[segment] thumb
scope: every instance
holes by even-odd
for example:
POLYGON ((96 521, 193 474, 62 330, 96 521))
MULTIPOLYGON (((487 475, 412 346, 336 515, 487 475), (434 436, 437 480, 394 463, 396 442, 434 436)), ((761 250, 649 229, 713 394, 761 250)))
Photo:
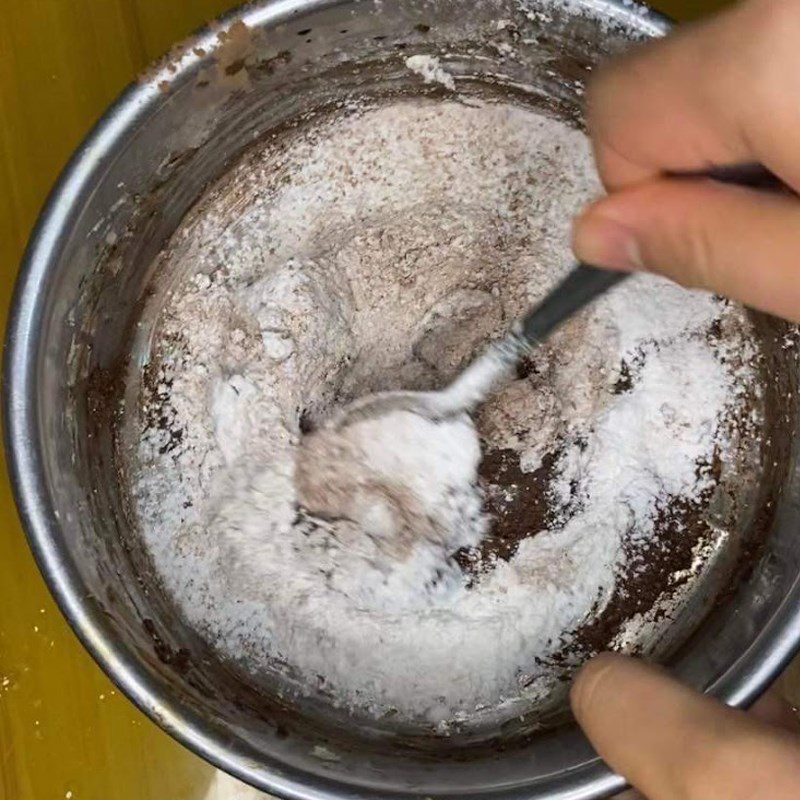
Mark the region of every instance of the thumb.
POLYGON ((722 184, 709 180, 659 179, 616 192, 590 205, 576 221, 573 232, 573 246, 578 259, 599 266, 627 270, 642 269, 663 274, 686 286, 707 289, 731 297, 755 308, 795 321, 800 320, 800 199, 793 195, 775 194, 722 184))
POLYGON ((578 675, 571 694, 573 710, 580 724, 600 755, 650 800, 787 800, 796 799, 800 790, 800 738, 757 721, 747 714, 727 707, 682 685, 662 671, 637 660, 617 655, 603 654, 590 662, 578 675))

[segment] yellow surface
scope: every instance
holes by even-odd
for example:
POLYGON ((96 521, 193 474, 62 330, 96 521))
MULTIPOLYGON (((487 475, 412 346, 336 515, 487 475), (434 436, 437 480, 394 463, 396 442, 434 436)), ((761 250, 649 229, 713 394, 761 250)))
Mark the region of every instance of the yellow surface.
MULTIPOLYGON (((18 524, 4 471, 0 475, 0 800, 199 800, 205 796, 214 771, 163 734, 115 690, 83 650, 56 610, 32 561, 18 524)), ((225 8, 230 0, 3 0, 0 30, 0 323, 5 324, 8 299, 24 243, 42 201, 63 163, 95 118, 137 71, 176 41, 225 8)), ((659 2, 659 7, 677 17, 689 17, 722 4, 721 0, 699 2, 659 2)))
MULTIPOLYGON (((119 694, 85 653, 51 601, 23 540, 4 473, 0 478, 0 800, 45 800, 69 797, 78 800, 195 800, 204 796, 214 771, 166 736, 119 694)), ((25 240, 47 191, 65 161, 93 121, 136 72, 180 38, 230 5, 226 0, 3 0, 0 30, 0 318, 4 327, 9 294, 25 240)))

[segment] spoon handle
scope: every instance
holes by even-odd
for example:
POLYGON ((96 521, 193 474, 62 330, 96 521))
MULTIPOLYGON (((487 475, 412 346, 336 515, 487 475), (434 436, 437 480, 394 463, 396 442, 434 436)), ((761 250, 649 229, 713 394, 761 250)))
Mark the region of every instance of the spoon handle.
MULTIPOLYGON (((544 299, 523 318, 516 336, 520 345, 530 347, 545 339, 557 326, 631 274, 600 269, 586 264, 578 264, 544 299)), ((735 165, 716 166, 700 171, 672 173, 668 177, 687 179, 710 179, 720 182, 769 191, 793 191, 776 176, 760 164, 747 163, 735 165)))
POLYGON ((546 339, 552 331, 567 319, 627 277, 629 273, 601 269, 585 264, 578 264, 542 301, 524 317, 521 323, 521 337, 525 346, 530 347, 546 339))

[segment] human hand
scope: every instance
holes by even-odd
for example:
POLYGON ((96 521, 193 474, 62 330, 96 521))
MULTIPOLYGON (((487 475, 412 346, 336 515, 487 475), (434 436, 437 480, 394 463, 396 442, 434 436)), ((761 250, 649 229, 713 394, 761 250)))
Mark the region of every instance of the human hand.
POLYGON ((573 246, 580 260, 617 269, 644 269, 666 275, 685 285, 709 289, 790 320, 800 321, 800 197, 772 194, 701 180, 663 178, 665 172, 703 169, 711 166, 759 161, 795 190, 800 190, 800 149, 797 145, 800 117, 797 77, 800 73, 800 0, 750 0, 715 17, 680 29, 665 39, 643 45, 599 71, 587 92, 588 122, 600 175, 609 194, 593 204, 575 222, 573 246))
MULTIPOLYGON (((711 698, 687 688, 661 670, 629 657, 606 653, 592 660, 579 672, 571 692, 571 703, 577 720, 600 755, 649 800, 796 800, 800 795, 800 727, 792 709, 775 695, 767 695, 749 712, 732 709, 711 698)), ((641 797, 633 793, 625 798, 641 797)))
MULTIPOLYGON (((664 178, 664 173, 704 169, 711 166, 759 161, 795 190, 800 190, 800 150, 796 143, 800 120, 796 75, 800 75, 800 0, 752 0, 709 20, 684 28, 664 40, 644 45, 600 71, 588 89, 588 121, 600 174, 609 195, 590 206, 575 223, 574 248, 579 258, 590 263, 620 269, 644 269, 664 274, 683 284, 713 290, 774 314, 800 322, 800 199, 790 195, 773 195, 708 181, 664 178)), ((606 654, 593 660, 580 673, 571 692, 574 714, 601 756, 650 800, 783 800, 800 796, 800 730, 794 714, 773 694, 763 699, 748 713, 734 710, 685 687, 661 671, 632 659, 606 654)))

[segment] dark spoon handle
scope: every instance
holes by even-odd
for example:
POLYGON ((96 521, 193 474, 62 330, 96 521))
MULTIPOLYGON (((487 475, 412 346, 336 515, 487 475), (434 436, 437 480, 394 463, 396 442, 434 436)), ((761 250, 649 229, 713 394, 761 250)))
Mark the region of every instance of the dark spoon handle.
POLYGON ((676 172, 668 173, 668 177, 691 179, 709 179, 719 182, 768 191, 794 193, 794 191, 777 176, 761 164, 757 163, 743 163, 731 165, 717 165, 704 170, 676 172))
MULTIPOLYGON (((630 274, 601 269, 585 264, 578 264, 544 299, 522 319, 521 332, 525 345, 532 346, 545 339, 557 326, 627 277, 630 274)), ((792 191, 778 177, 761 165, 748 163, 739 165, 715 166, 702 171, 671 173, 670 177, 693 179, 706 179, 758 189, 783 192, 792 191)))

